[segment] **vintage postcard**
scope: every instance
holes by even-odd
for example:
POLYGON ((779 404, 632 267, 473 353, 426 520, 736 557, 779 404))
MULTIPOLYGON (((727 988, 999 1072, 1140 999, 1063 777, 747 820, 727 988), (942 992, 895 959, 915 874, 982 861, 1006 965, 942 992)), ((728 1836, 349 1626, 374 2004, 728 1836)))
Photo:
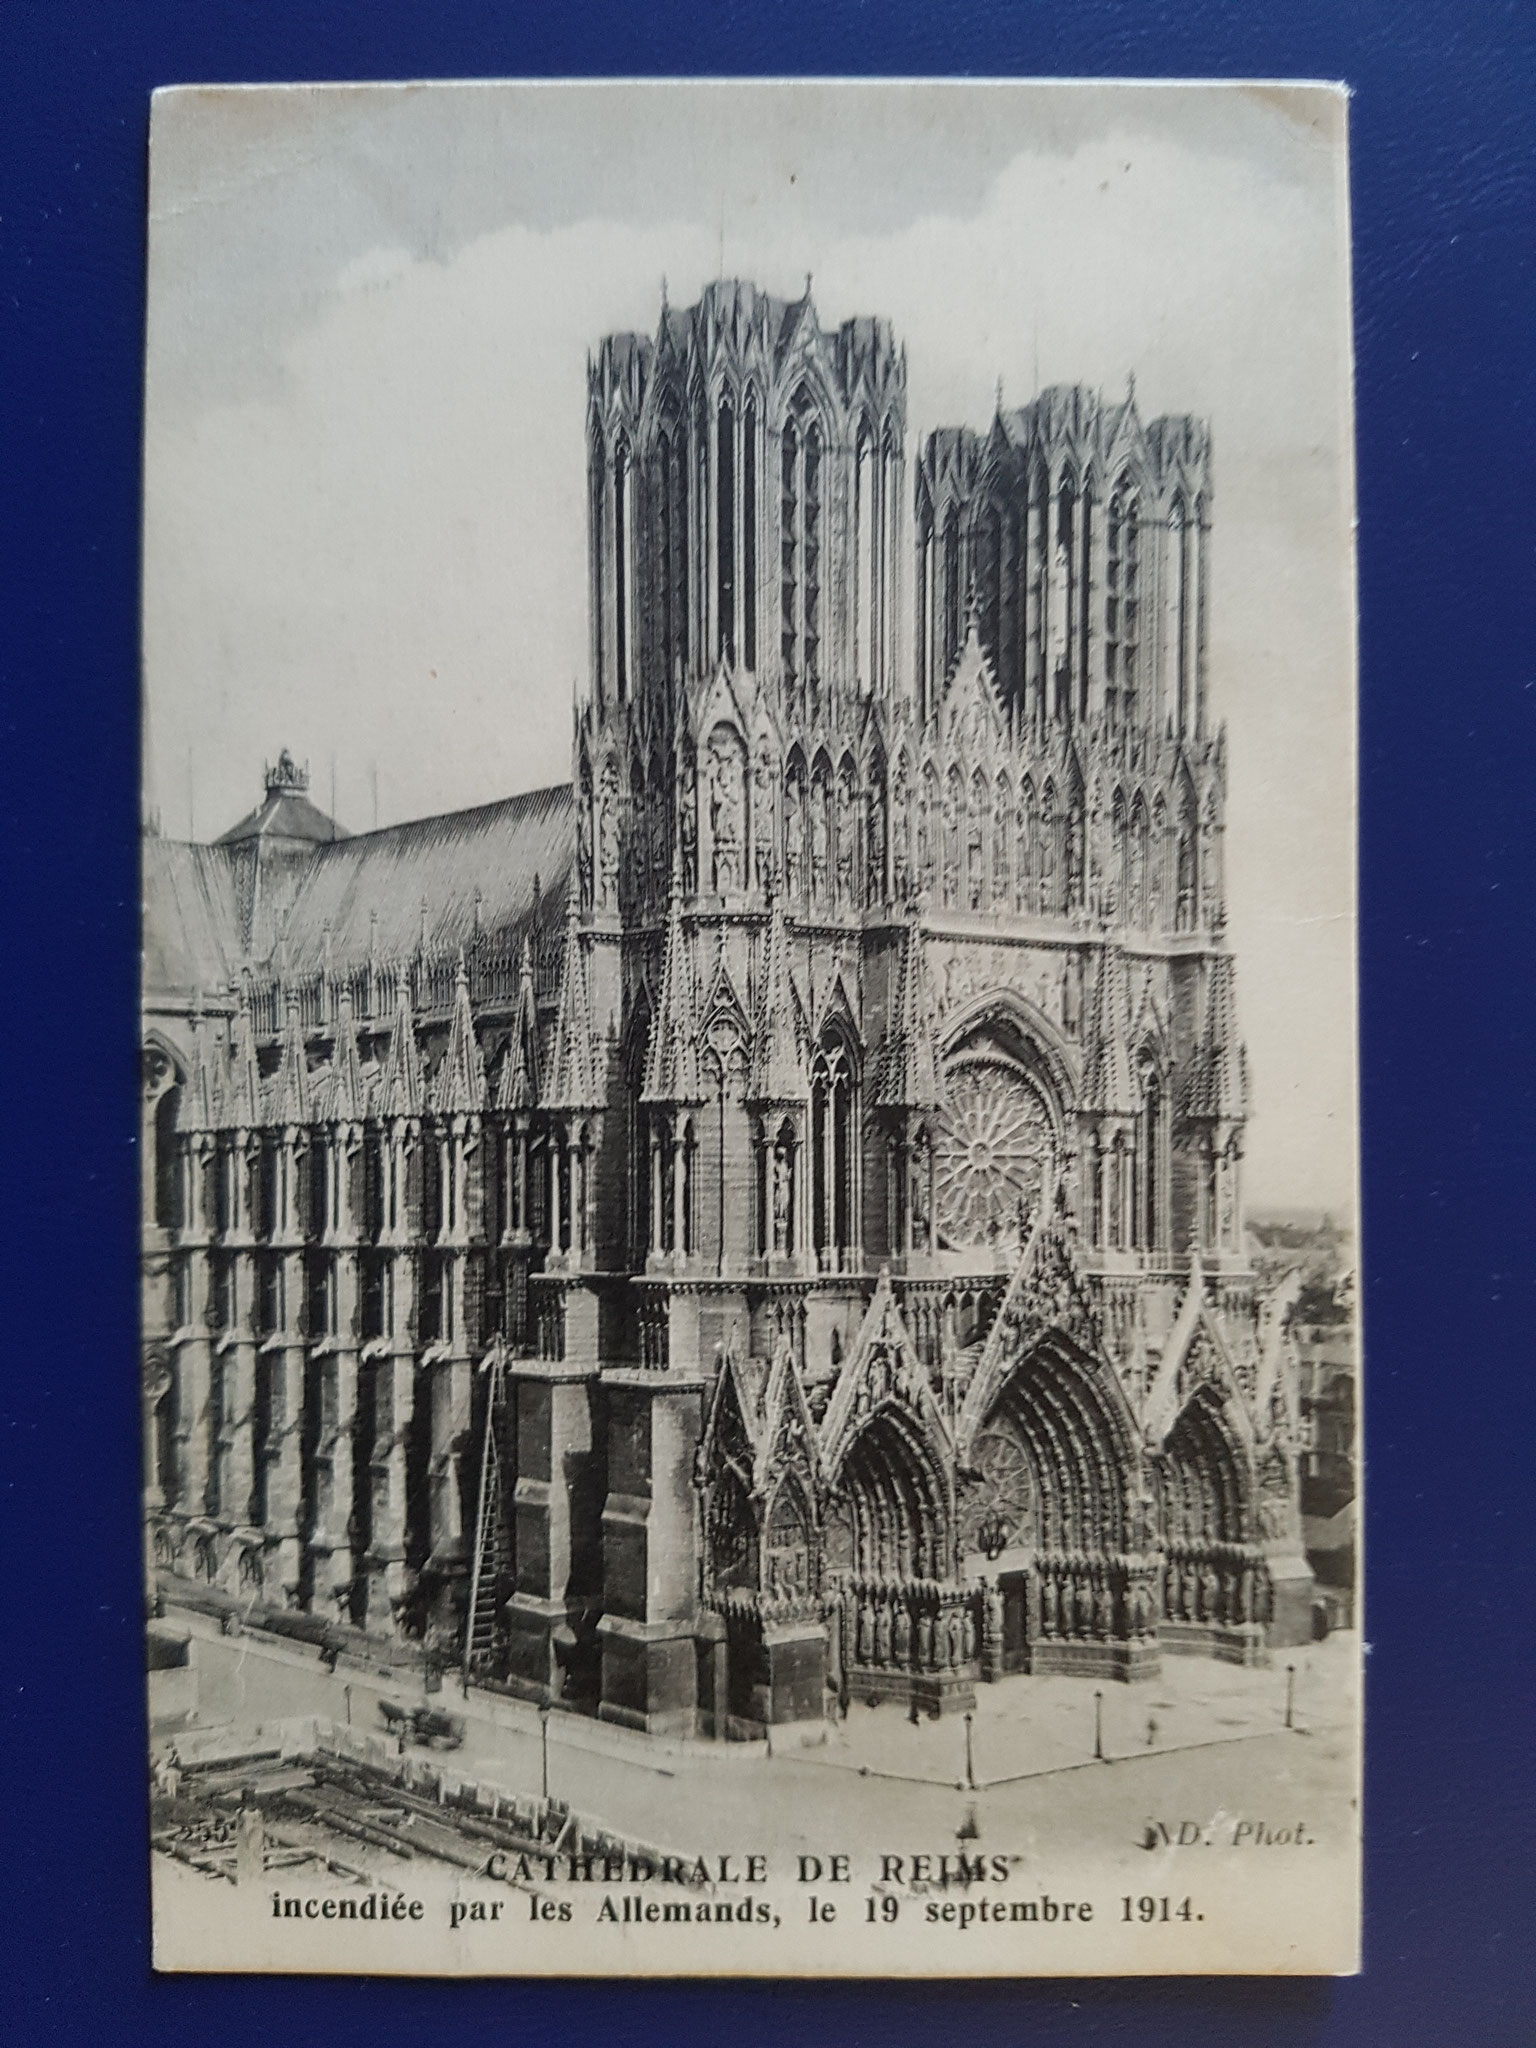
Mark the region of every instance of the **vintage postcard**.
POLYGON ((162 1970, 597 1975, 930 1976, 1351 1972, 1359 1954, 1353 452, 1345 95, 1312 84, 660 83, 175 89, 154 102, 150 220, 144 581, 143 1416, 155 1961, 162 1970))

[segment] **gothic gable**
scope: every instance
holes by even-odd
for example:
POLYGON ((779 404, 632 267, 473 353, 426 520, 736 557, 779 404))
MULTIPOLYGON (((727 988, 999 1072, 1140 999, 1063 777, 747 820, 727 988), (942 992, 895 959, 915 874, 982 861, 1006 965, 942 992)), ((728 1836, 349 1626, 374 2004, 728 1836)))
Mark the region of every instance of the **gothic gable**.
POLYGON ((722 1468, 732 1471, 749 1494, 755 1489, 757 1468, 764 1448, 765 1429, 759 1387, 754 1386, 747 1363, 728 1351, 722 1359, 712 1392, 696 1463, 700 1484, 712 1484, 722 1468))
POLYGON ((525 1110, 537 1105, 539 1098, 539 1057, 537 1008, 531 945, 525 936, 520 963, 518 1001, 513 1027, 501 1065, 496 1098, 496 1108, 503 1110, 525 1110))
POLYGON ((788 1471, 799 1474, 809 1499, 818 1493, 822 1476, 816 1427, 795 1365, 791 1343, 786 1337, 780 1341, 768 1377, 763 1402, 763 1425, 754 1466, 754 1492, 765 1500, 788 1471))
POLYGON ((1288 1329, 1290 1315, 1302 1285, 1303 1275, 1299 1265, 1284 1273, 1275 1285, 1261 1295, 1257 1304, 1255 1411, 1261 1418, 1269 1411, 1277 1390, 1284 1401, 1295 1387, 1297 1376, 1295 1352, 1288 1329))
POLYGON ((751 1023, 747 1007, 737 990, 726 959, 722 931, 712 974, 699 1010, 701 1040, 721 1050, 734 1041, 745 1049, 751 1042, 751 1023))
POLYGON ((359 1057, 350 993, 344 989, 340 997, 334 1033, 332 1056, 318 1091, 317 1110, 321 1121, 336 1123, 357 1123, 365 1115, 367 1104, 367 1090, 359 1057))
MULTIPOLYGON (((1066 1339, 1077 1353, 1095 1363, 1104 1356, 1099 1321, 1075 1258, 1070 1234, 1059 1204, 1055 1215, 1043 1215, 1030 1235, 984 1347, 964 1400, 957 1431, 957 1451, 962 1463, 969 1461, 970 1449, 1014 1365, 1050 1335, 1066 1339)), ((1111 1372, 1103 1375, 1119 1407, 1125 1400, 1111 1372)))
POLYGON ((1193 1397, 1205 1386, 1211 1386, 1220 1399, 1226 1416, 1245 1445, 1251 1446, 1255 1434, 1253 1413, 1246 1399, 1225 1337, 1206 1297, 1203 1270, 1197 1253, 1193 1256, 1190 1279, 1147 1397, 1142 1417, 1143 1435, 1148 1444, 1163 1444, 1193 1397))
POLYGON ((980 639, 978 618, 973 604, 967 623, 966 635, 953 668, 944 705, 944 732, 949 752, 975 762, 990 761, 1005 732, 1005 725, 989 662, 980 639))
POLYGON ((830 1027, 840 1030, 854 1049, 861 1053, 863 1049, 863 1040, 858 1021, 857 1005, 845 975, 843 959, 839 957, 835 964, 831 980, 818 1009, 815 1037, 819 1041, 830 1027))
POLYGON ((434 1080, 431 1105, 437 1114, 477 1114, 485 1105, 486 1090, 484 1060, 478 1044, 470 1005, 466 967, 461 953, 458 965, 448 1044, 434 1080))
POLYGON ((896 1304, 887 1267, 883 1269, 859 1332, 840 1373, 820 1429, 819 1444, 823 1471, 833 1480, 855 1439, 881 1411, 891 1407, 905 1415, 942 1464, 948 1460, 951 1433, 896 1304))
POLYGON ((700 688, 693 707, 692 727, 696 742, 701 748, 718 725, 727 727, 738 744, 744 745, 745 736, 752 730, 754 722, 751 716, 752 703, 750 697, 745 702, 739 691, 738 680, 723 658, 712 675, 700 688))

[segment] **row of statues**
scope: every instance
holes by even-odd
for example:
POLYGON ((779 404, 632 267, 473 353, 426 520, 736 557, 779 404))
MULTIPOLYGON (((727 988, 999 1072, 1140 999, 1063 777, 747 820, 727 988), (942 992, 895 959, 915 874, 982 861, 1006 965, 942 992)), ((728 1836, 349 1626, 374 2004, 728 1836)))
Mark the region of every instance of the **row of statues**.
POLYGON ((577 861, 582 907, 606 913, 663 899, 672 881, 673 809, 682 890, 726 896, 780 885, 788 899, 848 910, 922 894, 940 907, 1070 916, 1095 906, 1103 918, 1148 927, 1193 928, 1204 886, 1211 893, 1213 821, 1181 814, 1170 824, 1164 808, 1092 818, 1080 797, 1069 802, 975 783, 970 793, 930 771, 912 788, 900 773, 889 797, 881 779, 862 789, 847 757, 837 772, 820 766, 807 777, 797 761, 781 783, 769 757, 760 754, 749 770, 745 749, 733 730, 719 726, 697 762, 686 754, 674 790, 633 788, 625 799, 614 760, 605 762, 594 784, 584 776, 577 809, 577 861))

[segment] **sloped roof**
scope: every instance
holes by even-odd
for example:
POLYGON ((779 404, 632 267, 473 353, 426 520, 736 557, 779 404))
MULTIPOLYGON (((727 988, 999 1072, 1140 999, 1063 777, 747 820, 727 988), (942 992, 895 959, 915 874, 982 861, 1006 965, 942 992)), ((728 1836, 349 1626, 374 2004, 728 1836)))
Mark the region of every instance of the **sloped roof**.
MULTIPOLYGON (((535 875, 546 900, 559 904, 573 860, 574 824, 570 785, 559 785, 464 811, 443 814, 337 840, 316 841, 308 854, 289 841, 277 855, 285 874, 297 858, 299 878, 284 925, 287 970, 297 976, 328 965, 338 971, 363 963, 373 945, 384 958, 414 954, 423 936, 423 902, 428 947, 446 953, 471 944, 477 923, 485 937, 526 925, 534 903, 535 875)), ((146 835, 142 842, 143 976, 145 989, 165 993, 223 989, 237 973, 245 953, 241 904, 242 875, 249 895, 253 859, 265 866, 269 856, 233 834, 211 847, 146 835)), ((274 801, 301 801, 287 793, 274 801)))
POLYGON ((190 992, 225 988, 234 973, 240 954, 240 923, 234 862, 222 847, 210 847, 146 835, 142 841, 143 947, 143 982, 146 990, 190 992))
POLYGON ((1358 1515, 1356 1502, 1351 1499, 1330 1516, 1303 1516, 1304 1546, 1308 1552, 1328 1552, 1349 1548, 1356 1540, 1358 1515))
POLYGON ((294 840, 319 844, 349 838, 347 831, 311 802, 305 793, 289 788, 270 788, 260 806, 219 837, 217 845, 235 845, 257 838, 294 840))
POLYGON ((570 784, 562 784, 459 812, 443 814, 367 833, 317 849, 314 866, 299 891, 286 925, 289 970, 298 974, 325 964, 325 931, 328 926, 332 961, 337 970, 367 959, 371 940, 382 958, 413 953, 422 937, 424 903, 427 945, 436 953, 469 945, 475 936, 477 890, 480 930, 487 934, 523 924, 533 907, 535 875, 545 896, 560 900, 574 853, 574 817, 570 784))
POLYGON ((307 767, 300 767, 285 747, 274 765, 269 763, 265 771, 265 794, 263 803, 220 837, 219 844, 236 845, 259 839, 306 843, 325 843, 349 836, 341 826, 311 803, 308 798, 309 776, 307 767))

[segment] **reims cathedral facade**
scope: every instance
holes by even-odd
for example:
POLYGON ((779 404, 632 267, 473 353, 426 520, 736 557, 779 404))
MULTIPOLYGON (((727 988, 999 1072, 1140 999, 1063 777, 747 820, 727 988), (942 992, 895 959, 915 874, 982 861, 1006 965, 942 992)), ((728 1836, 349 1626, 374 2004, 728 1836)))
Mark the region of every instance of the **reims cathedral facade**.
POLYGON ((419 1642, 473 1678, 654 1730, 734 1734, 822 1713, 829 1692, 942 1712, 1012 1672, 1145 1679, 1173 1652, 1253 1662, 1310 1627, 1297 1506, 1298 1410, 1285 1295, 1263 1295, 1246 1256, 1241 1176, 1248 1089, 1224 927, 1225 753, 1206 662, 1211 443, 1204 423, 1057 387, 973 430, 929 433, 909 474, 904 353, 883 320, 820 327, 808 284, 796 302, 724 281, 644 335, 609 336, 588 366, 590 660, 569 785, 354 837, 318 811, 285 754, 259 808, 212 846, 145 838, 145 1432, 149 1558, 163 1588, 259 1618, 302 1613, 340 1644, 419 1642))

